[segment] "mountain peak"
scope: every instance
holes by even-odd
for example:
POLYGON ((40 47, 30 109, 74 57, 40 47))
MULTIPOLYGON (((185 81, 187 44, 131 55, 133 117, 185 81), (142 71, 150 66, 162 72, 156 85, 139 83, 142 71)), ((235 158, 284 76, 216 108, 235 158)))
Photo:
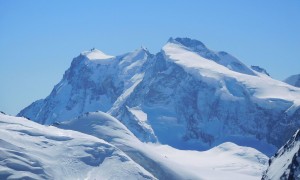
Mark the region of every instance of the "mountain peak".
POLYGON ((270 76, 270 74, 266 71, 267 70, 259 66, 253 66, 252 64, 251 69, 257 72, 262 73, 268 76, 270 76))
POLYGON ((147 54, 147 55, 151 54, 148 49, 148 48, 142 45, 140 45, 142 46, 133 51, 133 53, 138 54, 147 54))
POLYGON ((175 41, 173 37, 170 37, 167 42, 168 43, 174 43, 175 41))
POLYGON ((142 45, 141 46, 139 49, 139 50, 143 50, 144 51, 149 52, 148 48, 142 45))
POLYGON ((293 75, 284 80, 284 82, 285 82, 291 85, 296 87, 300 87, 300 74, 295 74, 297 75, 293 75))
POLYGON ((85 56, 86 57, 90 60, 94 60, 109 59, 113 58, 115 56, 108 55, 101 51, 95 48, 90 49, 92 50, 82 52, 81 55, 85 56))
MULTIPOLYGON (((178 37, 174 39, 171 37, 163 48, 164 51, 171 54, 181 49, 188 52, 192 52, 197 54, 206 59, 206 60, 210 60, 216 62, 216 63, 221 65, 232 71, 233 71, 245 74, 252 75, 256 76, 256 75, 251 69, 241 62, 236 58, 225 52, 218 52, 211 50, 205 46, 202 42, 194 39, 188 38, 180 38, 178 37)), ((187 57, 187 60, 190 61, 190 57, 187 57)), ((198 61, 193 62, 197 64, 200 62, 198 61)))
POLYGON ((178 43, 186 47, 190 48, 194 50, 200 50, 207 49, 207 48, 201 41, 185 37, 184 38, 178 37, 174 39, 175 38, 170 37, 168 41, 170 43, 178 43))

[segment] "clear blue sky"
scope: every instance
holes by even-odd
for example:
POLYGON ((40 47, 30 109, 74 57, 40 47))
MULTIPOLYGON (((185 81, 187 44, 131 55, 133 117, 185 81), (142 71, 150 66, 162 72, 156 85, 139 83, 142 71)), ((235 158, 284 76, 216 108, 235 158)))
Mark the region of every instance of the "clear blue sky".
POLYGON ((43 0, 0 0, 0 110, 11 114, 15 114, 35 100, 46 97, 51 91, 53 87, 62 77, 64 72, 69 66, 73 57, 77 56, 82 51, 95 47, 108 54, 116 55, 131 51, 143 45, 147 47, 153 53, 157 53, 169 37, 190 37, 200 40, 213 50, 224 50, 237 57, 247 65, 259 65, 267 69, 272 76, 277 79, 283 79, 292 74, 300 73, 300 0, 250 0, 246 1, 238 0, 211 0, 207 1, 197 0, 171 0, 167 1, 151 0, 129 0, 125 1, 119 0, 100 1, 84 0, 79 1, 73 0, 53 0, 49 1, 43 0))

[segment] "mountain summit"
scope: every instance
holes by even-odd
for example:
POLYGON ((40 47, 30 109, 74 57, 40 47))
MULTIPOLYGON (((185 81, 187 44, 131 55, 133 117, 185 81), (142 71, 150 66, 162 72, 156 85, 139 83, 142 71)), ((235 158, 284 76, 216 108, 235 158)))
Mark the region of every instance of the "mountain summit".
POLYGON ((49 96, 44 99, 36 101, 21 111, 17 116, 24 116, 42 124, 50 124, 69 120, 87 112, 102 111, 106 112, 120 120, 136 137, 145 142, 158 142, 182 149, 205 149, 228 141, 256 148, 267 154, 272 154, 277 147, 281 147, 284 143, 300 125, 300 89, 279 81, 253 70, 231 55, 225 52, 218 52, 210 50, 200 41, 187 38, 170 38, 160 52, 154 55, 144 48, 140 48, 132 52, 117 56, 109 56, 97 50, 90 51, 82 53, 72 61, 71 66, 65 73, 62 79, 54 88, 49 96))
POLYGON ((108 55, 97 49, 94 48, 89 51, 82 52, 81 54, 87 57, 88 59, 93 60, 109 59, 115 57, 113 56, 108 55))
POLYGON ((233 71, 251 75, 256 75, 250 68, 245 65, 240 61, 234 57, 227 53, 222 51, 218 52, 213 51, 209 49, 201 42, 200 41, 188 38, 170 38, 166 46, 169 44, 175 44, 180 46, 193 52, 195 52, 202 57, 203 57, 209 60, 212 60, 219 64, 224 66, 233 71))
POLYGON ((284 80, 284 82, 285 82, 291 85, 296 87, 300 87, 300 74, 296 74, 298 75, 293 75, 284 80))

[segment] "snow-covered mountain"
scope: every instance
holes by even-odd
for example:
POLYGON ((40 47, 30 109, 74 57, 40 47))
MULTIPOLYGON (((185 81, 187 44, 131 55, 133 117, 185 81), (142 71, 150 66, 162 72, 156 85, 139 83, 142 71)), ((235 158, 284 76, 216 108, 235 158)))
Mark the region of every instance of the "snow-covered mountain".
POLYGON ((123 152, 114 146, 103 140, 89 135, 73 131, 59 129, 55 127, 47 127, 28 120, 24 118, 13 117, 0 113, 0 179, 61 179, 65 180, 84 179, 93 179, 97 178, 106 179, 157 179, 135 162, 123 152))
POLYGON ((112 116, 102 112, 91 112, 80 116, 72 120, 55 125, 60 128, 73 130, 92 135, 99 138, 103 139, 119 148, 158 179, 222 179, 226 177, 229 179, 259 179, 266 168, 268 158, 263 154, 253 148, 237 146, 236 144, 227 142, 207 151, 202 152, 196 151, 178 150, 167 145, 163 145, 150 143, 143 143, 131 133, 129 129, 112 116))
POLYGON ((41 125, 23 118, 15 117, 0 113, 0 179, 157 179, 221 179, 219 178, 254 180, 260 178, 267 165, 267 156, 252 148, 238 146, 232 143, 225 143, 205 152, 179 150, 175 149, 170 146, 150 143, 143 143, 137 138, 119 121, 106 113, 100 112, 94 112, 92 113, 87 113, 71 121, 64 122, 60 124, 56 123, 57 127, 41 125))
POLYGON ((300 74, 296 74, 298 75, 293 75, 284 80, 284 82, 285 82, 291 85, 296 87, 300 87, 300 74))
MULTIPOLYGON (((81 53, 78 57, 74 58, 70 68, 65 73, 62 80, 56 85, 50 95, 45 99, 37 101, 32 104, 20 112, 18 116, 24 116, 42 124, 50 124, 56 121, 65 121, 80 115, 86 112, 91 112, 99 110, 104 111, 110 110, 114 103, 126 98, 126 93, 130 94, 133 89, 140 83, 143 78, 147 60, 153 56, 145 48, 140 48, 133 52, 119 56, 113 57, 95 49, 81 53)), ((127 123, 127 124, 138 137, 146 141, 151 141, 155 142, 156 138, 152 129, 146 122, 141 122, 133 120, 127 123)))
POLYGON ((182 149, 208 149, 213 146, 229 141, 242 145, 254 147, 267 154, 273 154, 292 134, 300 124, 300 90, 249 68, 236 58, 224 52, 216 52, 209 49, 199 41, 186 38, 171 38, 158 54, 152 55, 147 49, 141 48, 133 52, 117 56, 109 56, 95 49, 82 53, 74 59, 70 67, 65 73, 60 83, 56 85, 50 95, 44 99, 35 102, 20 112, 17 116, 24 116, 42 124, 50 124, 54 122, 62 122, 76 117, 86 112, 101 111, 107 112, 121 121, 136 137, 145 142, 158 142, 182 149))
POLYGON ((300 156, 299 158, 300 152, 300 130, 297 130, 296 132, 288 142, 278 150, 278 151, 269 161, 269 166, 265 173, 264 174, 262 179, 265 180, 275 180, 279 179, 284 180, 296 179, 300 179, 300 156))

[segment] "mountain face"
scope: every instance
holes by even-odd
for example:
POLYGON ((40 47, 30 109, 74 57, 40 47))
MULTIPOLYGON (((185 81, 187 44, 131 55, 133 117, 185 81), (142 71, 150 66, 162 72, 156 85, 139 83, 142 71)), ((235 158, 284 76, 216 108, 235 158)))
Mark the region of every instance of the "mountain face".
POLYGON ((296 179, 300 179, 300 156, 299 158, 300 152, 300 130, 296 130, 298 131, 293 135, 291 139, 289 139, 285 145, 281 147, 278 151, 269 161, 269 166, 267 170, 265 172, 262 179, 265 180, 275 180, 279 179, 283 180, 296 179))
POLYGON ((284 80, 284 82, 285 82, 291 85, 296 87, 300 87, 300 74, 296 74, 298 75, 293 75, 284 80))
MULTIPOLYGON (((56 85, 50 95, 45 99, 37 101, 32 104, 20 112, 18 116, 24 116, 42 124, 50 124, 71 119, 86 112, 91 112, 99 110, 107 112, 106 111, 110 110, 114 103, 120 101, 120 99, 125 98, 124 93, 129 93, 140 83, 143 78, 144 74, 145 65, 152 56, 146 49, 141 48, 133 52, 115 57, 107 55, 100 51, 95 49, 81 53, 78 57, 74 58, 70 68, 65 73, 62 80, 56 85)), ((127 124, 136 135, 145 141, 150 141, 154 142, 157 140, 152 129, 147 123, 147 121, 141 122, 134 119, 127 124)), ((129 114, 127 115, 131 117, 133 115, 129 114)))
POLYGON ((285 142, 300 125, 300 90, 251 69, 234 57, 224 52, 216 52, 209 49, 199 41, 186 38, 171 38, 160 52, 154 55, 142 48, 130 53, 118 56, 109 56, 95 49, 82 53, 72 61, 71 67, 66 71, 61 82, 55 86, 50 95, 44 99, 35 102, 20 112, 17 116, 24 116, 42 124, 51 124, 55 122, 62 122, 76 117, 86 112, 101 111, 107 112, 121 121, 136 137, 145 142, 158 142, 182 149, 205 149, 229 141, 242 145, 254 147, 267 154, 273 154, 276 148, 282 146, 285 142))
POLYGON ((123 152, 111 144, 101 139, 85 134, 68 130, 64 130, 49 126, 45 126, 35 123, 24 118, 14 117, 0 113, 0 179, 59 179, 69 180, 80 179, 94 179, 97 177, 103 179, 156 179, 155 177, 135 162, 123 152))

